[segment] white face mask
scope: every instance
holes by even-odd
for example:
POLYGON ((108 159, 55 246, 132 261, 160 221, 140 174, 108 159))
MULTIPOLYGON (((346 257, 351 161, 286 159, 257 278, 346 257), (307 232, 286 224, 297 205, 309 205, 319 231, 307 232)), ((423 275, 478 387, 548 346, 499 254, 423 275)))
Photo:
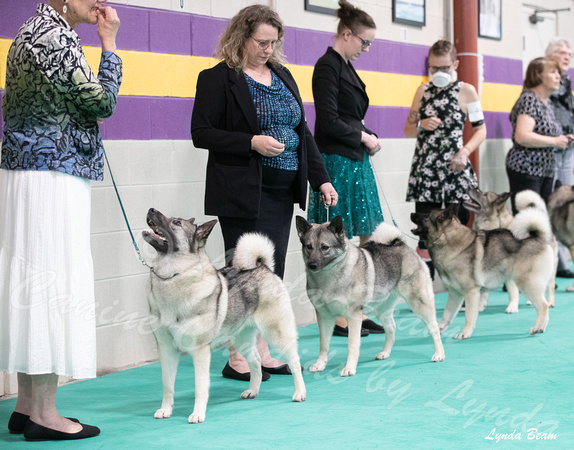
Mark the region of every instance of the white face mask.
POLYGON ((429 73, 429 77, 432 83, 433 84, 437 87, 441 88, 445 87, 451 82, 452 78, 451 74, 440 71, 438 71, 433 74, 429 73))

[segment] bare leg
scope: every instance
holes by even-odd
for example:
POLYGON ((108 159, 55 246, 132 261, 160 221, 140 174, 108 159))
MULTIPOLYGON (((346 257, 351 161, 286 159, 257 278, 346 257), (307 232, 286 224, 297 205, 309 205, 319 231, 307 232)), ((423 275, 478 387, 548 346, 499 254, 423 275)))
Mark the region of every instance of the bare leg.
MULTIPOLYGON (((256 346, 259 353, 262 366, 273 368, 282 366, 286 363, 277 360, 271 356, 267 341, 258 333, 256 346)), ((229 350, 230 354, 229 361, 229 365, 235 370, 240 373, 250 373, 248 362, 234 347, 230 345, 229 350)))
POLYGON ((23 379, 23 386, 27 386, 28 382, 31 389, 30 415, 30 419, 34 422, 45 427, 68 433, 76 433, 82 431, 82 426, 78 423, 73 422, 59 415, 56 406, 56 396, 58 384, 58 375, 54 374, 30 375, 23 374, 19 376, 19 386, 20 384, 20 378, 29 377, 29 381, 23 379))
POLYGON ((15 409, 16 412, 30 416, 31 412, 32 398, 32 383, 31 376, 20 372, 17 374, 18 388, 18 394, 17 401, 15 409))
POLYGON ((230 356, 229 357, 229 363, 230 367, 240 373, 245 373, 249 372, 249 367, 247 362, 243 356, 238 352, 236 348, 231 345, 229 347, 230 356))
POLYGON ((263 338, 261 334, 258 334, 256 343, 257 349, 261 359, 261 365, 265 367, 276 368, 285 365, 285 363, 277 360, 270 355, 269 345, 265 339, 263 338))

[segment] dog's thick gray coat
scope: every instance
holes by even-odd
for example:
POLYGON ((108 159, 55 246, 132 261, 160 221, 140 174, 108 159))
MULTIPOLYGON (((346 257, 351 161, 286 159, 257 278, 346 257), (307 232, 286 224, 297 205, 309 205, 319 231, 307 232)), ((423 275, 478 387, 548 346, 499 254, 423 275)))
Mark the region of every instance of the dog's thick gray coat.
POLYGON ((403 297, 411 309, 425 322, 433 339, 435 351, 431 361, 443 361, 445 356, 436 319, 432 282, 427 267, 417 254, 402 241, 400 231, 387 224, 380 224, 367 242, 359 247, 345 237, 341 216, 337 216, 330 222, 322 224, 310 224, 302 216, 297 216, 296 223, 306 269, 308 295, 317 313, 320 336, 320 352, 317 362, 310 367, 311 372, 323 371, 326 367, 331 337, 337 317, 344 317, 348 320, 349 338, 347 363, 340 375, 347 376, 355 375, 360 349, 360 338, 363 309, 370 307, 384 326, 386 336, 382 351, 376 355, 376 360, 389 358, 395 339, 396 325, 393 316, 394 305, 403 297))
POLYGON ((255 342, 258 330, 287 360, 295 381, 294 401, 305 401, 306 394, 297 347, 297 329, 289 295, 281 279, 273 273, 273 245, 268 238, 255 234, 242 235, 237 245, 232 266, 218 271, 211 263, 205 251, 205 244, 216 220, 197 226, 193 219, 187 220, 166 217, 157 210, 150 209, 146 218, 152 230, 143 232, 144 239, 157 250, 149 282, 149 302, 162 370, 163 398, 161 408, 154 413, 156 418, 170 418, 173 409, 175 376, 181 352, 188 352, 193 358, 195 373, 195 406, 188 420, 190 424, 204 422, 209 392, 209 373, 212 347, 230 342, 247 360, 251 374, 249 388, 241 394, 241 398, 255 398, 258 394, 262 378, 260 357, 256 349, 255 342))
POLYGON ((547 215, 543 211, 533 208, 528 208, 520 212, 513 220, 511 230, 501 229, 486 231, 472 230, 461 224, 456 215, 458 205, 454 204, 443 210, 436 210, 428 214, 411 213, 411 219, 418 227, 411 231, 423 239, 428 249, 435 267, 448 289, 448 299, 440 324, 441 331, 446 330, 458 312, 464 298, 466 303, 465 314, 465 325, 461 333, 456 335, 457 340, 470 338, 475 327, 478 314, 481 290, 492 290, 504 282, 512 280, 537 309, 537 317, 534 325, 530 330, 531 334, 544 332, 548 323, 548 305, 544 294, 554 270, 554 252, 551 245, 552 235, 547 215))

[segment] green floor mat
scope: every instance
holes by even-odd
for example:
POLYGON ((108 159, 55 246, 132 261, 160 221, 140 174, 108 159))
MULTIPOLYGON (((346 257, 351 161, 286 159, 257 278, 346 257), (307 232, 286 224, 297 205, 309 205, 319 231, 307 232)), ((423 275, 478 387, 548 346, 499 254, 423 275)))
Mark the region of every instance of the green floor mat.
MULTIPOLYGON (((186 420, 193 407, 193 365, 189 356, 182 357, 177 380, 174 412, 170 419, 156 420, 152 415, 160 407, 162 394, 160 365, 156 363, 61 387, 58 394, 58 409, 64 414, 101 427, 101 436, 83 441, 27 443, 22 436, 8 434, 7 422, 17 400, 11 399, 0 402, 0 448, 88 448, 137 448, 142 449, 185 448, 239 449, 256 448, 370 448, 407 449, 488 448, 497 444, 505 448, 574 448, 573 380, 574 344, 572 321, 574 317, 574 293, 564 292, 573 280, 558 279, 556 307, 550 311, 550 321, 546 333, 534 336, 527 334, 535 319, 535 311, 521 295, 519 314, 504 314, 509 297, 501 290, 491 294, 488 307, 479 317, 472 339, 457 342, 452 336, 463 327, 464 316, 461 312, 443 338, 447 360, 432 364, 433 345, 422 324, 403 303, 396 311, 397 338, 391 357, 385 361, 373 360, 383 345, 383 335, 372 335, 362 338, 361 354, 356 377, 340 378, 339 373, 346 361, 347 338, 333 337, 329 362, 324 373, 314 374, 307 370, 317 357, 319 345, 317 324, 299 328, 299 351, 305 370, 307 402, 291 403, 294 388, 292 377, 276 375, 263 384, 257 399, 243 400, 239 396, 249 383, 224 379, 220 374, 227 358, 224 350, 214 351, 211 369, 211 394, 205 423, 189 425, 186 420)), ((446 293, 436 296, 437 314, 440 319, 446 300, 446 293)))

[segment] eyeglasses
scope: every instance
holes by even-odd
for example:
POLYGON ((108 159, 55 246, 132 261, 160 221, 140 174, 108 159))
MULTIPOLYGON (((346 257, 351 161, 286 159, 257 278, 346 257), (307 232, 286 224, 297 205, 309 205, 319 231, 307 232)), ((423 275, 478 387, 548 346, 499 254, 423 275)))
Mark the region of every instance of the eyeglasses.
POLYGON ((362 39, 361 37, 357 35, 352 33, 352 35, 358 38, 361 42, 363 48, 367 48, 371 46, 373 42, 371 41, 362 39))
POLYGON ((275 40, 271 41, 263 40, 258 40, 251 36, 252 39, 258 43, 258 46, 260 50, 265 50, 270 46, 274 49, 278 47, 281 43, 281 40, 275 40))
POLYGON ((445 66, 429 66, 429 69, 431 73, 435 73, 439 71, 442 72, 448 72, 452 66, 452 63, 451 65, 445 66))

